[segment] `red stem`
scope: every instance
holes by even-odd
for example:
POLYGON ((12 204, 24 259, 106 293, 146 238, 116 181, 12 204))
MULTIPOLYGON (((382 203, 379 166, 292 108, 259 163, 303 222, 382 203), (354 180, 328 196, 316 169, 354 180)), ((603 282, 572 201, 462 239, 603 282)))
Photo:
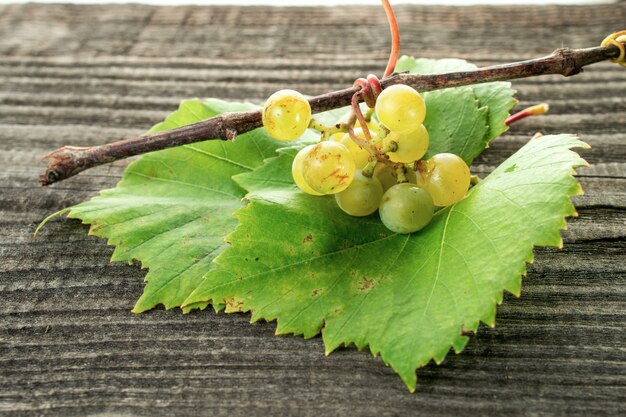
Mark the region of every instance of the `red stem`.
POLYGON ((518 121, 530 116, 541 115, 547 113, 549 109, 549 105, 546 103, 540 103, 540 104, 533 106, 527 108, 510 116, 505 120, 504 124, 508 126, 518 121))
POLYGON ((351 103, 352 110, 354 113, 365 136, 368 143, 371 142, 371 134, 365 118, 360 109, 359 102, 359 98, 357 93, 355 93, 352 98, 351 103))

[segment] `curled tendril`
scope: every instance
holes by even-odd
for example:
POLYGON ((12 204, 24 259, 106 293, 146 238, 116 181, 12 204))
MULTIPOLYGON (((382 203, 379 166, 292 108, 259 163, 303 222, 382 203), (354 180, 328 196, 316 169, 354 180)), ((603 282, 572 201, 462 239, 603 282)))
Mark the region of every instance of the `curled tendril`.
POLYGON ((626 48, 623 43, 626 42, 626 30, 622 30, 614 33, 608 36, 602 41, 601 46, 605 47, 610 45, 614 45, 618 48, 620 52, 619 56, 609 60, 612 62, 617 63, 623 67, 626 67, 626 48))
MULTIPOLYGON (((363 99, 369 108, 374 108, 378 96, 382 90, 381 84, 377 76, 373 74, 369 74, 366 78, 360 78, 355 81, 354 86, 360 87, 359 91, 353 95, 351 102, 352 110, 364 133, 367 143, 371 142, 372 137, 364 117, 359 106, 359 97, 363 99)), ((389 0, 380 0, 383 6, 386 14, 390 29, 391 35, 391 51, 383 77, 384 78, 392 74, 398 60, 400 45, 400 35, 397 20, 394 12, 389 0)), ((356 136, 352 133, 350 136, 354 139, 356 136)), ((349 125, 349 132, 353 130, 349 125)), ((355 141, 360 144, 361 141, 355 141)))

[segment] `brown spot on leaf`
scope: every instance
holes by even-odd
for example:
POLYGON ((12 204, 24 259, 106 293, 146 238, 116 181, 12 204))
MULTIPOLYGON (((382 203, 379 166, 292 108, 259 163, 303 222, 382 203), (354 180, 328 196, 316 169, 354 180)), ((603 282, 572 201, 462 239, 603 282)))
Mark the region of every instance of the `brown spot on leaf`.
POLYGON ((311 298, 314 298, 318 296, 322 291, 321 289, 314 289, 311 294, 311 298))
POLYGON ((307 234, 303 241, 304 244, 309 243, 311 243, 313 241, 313 237, 311 233, 310 233, 308 234, 307 234))
POLYGON ((243 308, 243 301, 236 300, 233 295, 232 296, 228 298, 223 300, 222 302, 225 306, 225 312, 227 313, 240 312, 244 311, 243 308))
POLYGON ((359 286, 359 291, 365 291, 370 289, 374 284, 374 280, 364 277, 359 286))

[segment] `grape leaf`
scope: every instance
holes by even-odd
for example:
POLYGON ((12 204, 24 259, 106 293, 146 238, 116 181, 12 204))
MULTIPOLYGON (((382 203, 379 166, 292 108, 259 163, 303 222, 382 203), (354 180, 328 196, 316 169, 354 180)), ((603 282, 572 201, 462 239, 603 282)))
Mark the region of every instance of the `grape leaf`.
MULTIPOLYGON (((462 157, 468 165, 485 149, 490 141, 503 133, 508 129, 504 122, 510 111, 517 102, 513 97, 515 92, 509 82, 493 82, 464 87, 452 88, 423 93, 426 104, 427 114, 424 123, 430 134, 430 146, 426 157, 443 152, 452 152, 462 157)), ((475 65, 461 59, 416 59, 404 56, 399 59, 395 71, 420 74, 470 70, 477 69, 475 65)))
MULTIPOLYGON (((239 199, 245 194, 244 190, 231 180, 231 176, 257 168, 265 158, 272 156, 279 146, 260 129, 241 136, 233 143, 209 142, 148 154, 129 166, 122 180, 115 189, 103 191, 98 197, 58 213, 69 213, 69 217, 82 219, 84 223, 91 223, 90 234, 108 238, 109 243, 116 246, 112 260, 130 262, 134 259, 141 261, 143 268, 151 268, 146 277, 147 287, 132 311, 141 312, 162 303, 168 309, 180 304, 201 280, 202 275, 212 268, 211 260, 225 248, 222 238, 236 227, 237 221, 230 213, 241 206, 239 199)), ((154 127, 151 132, 169 129, 199 121, 223 112, 247 110, 257 107, 251 104, 228 103, 220 100, 209 99, 203 103, 198 100, 186 101, 163 122, 154 127)), ((476 129, 483 133, 486 128, 485 106, 476 110, 476 99, 470 94, 463 94, 463 89, 458 89, 454 102, 465 103, 466 108, 460 118, 466 127, 472 120, 480 117, 481 123, 475 123, 476 129)), ((336 123, 347 110, 343 108, 316 115, 317 119, 328 125, 336 123)), ((290 146, 299 146, 317 140, 317 135, 310 130, 290 146)), ((443 117, 432 123, 433 132, 446 130, 447 117, 443 117)), ((437 105, 444 103, 434 101, 432 113, 437 114, 437 105)), ((480 135, 469 129, 469 137, 480 135)))
POLYGON ((225 305, 226 312, 251 311, 252 320, 277 320, 276 334, 292 333, 309 338, 322 332, 327 354, 342 345, 355 344, 359 350, 367 346, 393 368, 412 392, 416 385, 415 369, 431 361, 441 362, 452 347, 458 353, 469 340, 463 332, 476 331, 480 322, 494 326, 496 306, 502 301, 504 289, 519 296, 522 276, 533 257, 533 245, 561 247, 560 229, 565 227, 565 217, 577 214, 569 197, 581 193, 581 188, 572 176, 574 168, 586 163, 569 148, 587 146, 572 135, 555 135, 531 141, 471 190, 465 199, 437 213, 430 224, 420 232, 409 235, 395 234, 386 229, 375 215, 364 218, 352 218, 338 209, 332 196, 314 197, 303 194, 293 185, 289 168, 295 151, 286 151, 253 172, 236 176, 235 180, 249 191, 250 204, 235 213, 241 224, 228 238, 232 246, 214 260, 220 266, 207 273, 205 279, 186 301, 187 309, 209 302, 225 305))
MULTIPOLYGON (((145 278, 147 284, 143 294, 134 307, 134 312, 142 312, 162 303, 168 309, 179 305, 201 281, 203 275, 212 268, 212 259, 227 247, 222 239, 238 225, 232 213, 241 206, 245 191, 230 178, 234 175, 250 171, 261 165, 266 158, 274 155, 280 144, 259 129, 238 137, 234 142, 209 141, 146 154, 130 165, 115 188, 102 191, 99 196, 70 208, 68 217, 80 219, 91 225, 89 234, 107 238, 109 243, 116 246, 111 261, 141 261, 142 267, 150 269, 145 278)), ((218 100, 201 101, 196 99, 182 102, 179 109, 153 128, 150 132, 170 129, 203 120, 222 112, 250 110, 257 107, 251 104, 229 103, 218 100)))

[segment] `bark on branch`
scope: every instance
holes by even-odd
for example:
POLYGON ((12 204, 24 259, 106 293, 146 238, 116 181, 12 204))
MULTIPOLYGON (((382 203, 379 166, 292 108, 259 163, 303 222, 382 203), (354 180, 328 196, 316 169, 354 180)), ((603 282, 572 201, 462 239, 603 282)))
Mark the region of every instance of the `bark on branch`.
MULTIPOLYGON (((134 137, 103 145, 88 147, 65 146, 54 151, 44 157, 48 162, 44 173, 39 178, 41 185, 48 185, 71 177, 87 169, 124 158, 149 152, 211 139, 218 140, 230 140, 238 135, 252 130, 261 126, 261 110, 224 114, 190 125, 149 135, 134 137)), ((560 74, 567 77, 577 74, 582 71, 584 66, 618 57, 620 52, 616 45, 583 49, 558 49, 548 56, 525 61, 493 66, 475 70, 436 74, 416 75, 404 73, 393 75, 380 81, 383 88, 400 83, 409 85, 421 92, 488 82, 510 80, 548 74, 560 74)), ((310 99, 311 109, 315 113, 350 105, 351 99, 359 88, 353 87, 321 95, 310 99)))

